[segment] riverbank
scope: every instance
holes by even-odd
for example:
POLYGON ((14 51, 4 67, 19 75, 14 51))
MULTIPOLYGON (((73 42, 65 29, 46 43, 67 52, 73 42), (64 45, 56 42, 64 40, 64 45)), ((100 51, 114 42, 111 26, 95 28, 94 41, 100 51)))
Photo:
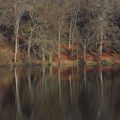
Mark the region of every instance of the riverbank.
POLYGON ((82 61, 68 60, 63 60, 65 61, 58 62, 54 62, 54 60, 51 64, 49 61, 41 62, 43 61, 31 62, 22 62, 12 63, 4 64, 0 64, 0 67, 14 67, 29 66, 34 66, 32 67, 37 66, 42 66, 40 65, 50 66, 54 66, 52 67, 57 66, 57 67, 62 66, 66 67, 80 65, 85 66, 83 65, 89 66, 102 65, 107 66, 116 65, 120 65, 120 60, 118 61, 112 61, 102 60, 101 62, 97 61, 88 61, 87 59, 86 63, 82 61))
MULTIPOLYGON (((14 49, 10 46, 8 45, 10 44, 5 44, 1 46, 0 47, 0 66, 16 66, 33 65, 44 65, 42 64, 46 65, 59 66, 72 66, 80 64, 81 65, 99 65, 97 64, 106 65, 113 65, 120 64, 120 54, 118 53, 105 53, 105 52, 103 53, 99 59, 96 56, 91 54, 90 53, 86 55, 86 62, 83 62, 83 54, 81 53, 79 53, 78 57, 78 61, 75 55, 71 56, 70 52, 61 52, 60 57, 59 59, 56 53, 54 53, 52 57, 52 61, 50 63, 50 60, 46 59, 44 62, 40 59, 39 59, 32 54, 31 55, 30 59, 28 61, 27 53, 23 50, 24 51, 19 51, 17 55, 17 61, 18 62, 14 63, 14 49), (99 60, 100 58, 101 62, 99 62, 99 60)), ((69 48, 65 47, 63 48, 68 50, 66 51, 69 51, 69 48)))

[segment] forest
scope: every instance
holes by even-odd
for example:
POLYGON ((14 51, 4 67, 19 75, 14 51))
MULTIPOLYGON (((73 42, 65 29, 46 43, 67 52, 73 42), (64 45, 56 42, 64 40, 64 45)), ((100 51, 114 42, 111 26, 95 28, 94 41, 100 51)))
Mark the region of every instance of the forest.
POLYGON ((0 65, 13 64, 30 63, 42 64, 40 63, 59 64, 63 64, 84 63, 92 64, 99 63, 120 63, 120 0, 0 0, 0 65))

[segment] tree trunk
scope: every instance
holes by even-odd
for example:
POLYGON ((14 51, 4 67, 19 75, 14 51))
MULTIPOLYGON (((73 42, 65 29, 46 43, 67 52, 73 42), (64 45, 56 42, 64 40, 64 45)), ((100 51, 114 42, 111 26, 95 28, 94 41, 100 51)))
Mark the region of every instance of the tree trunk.
POLYGON ((51 48, 49 56, 49 60, 51 64, 52 62, 53 50, 52 44, 50 47, 51 48))
POLYGON ((14 62, 16 63, 17 62, 17 58, 18 48, 18 37, 19 25, 18 20, 16 20, 15 31, 15 55, 14 62))
POLYGON ((83 59, 86 64, 86 45, 84 45, 83 50, 83 59))
POLYGON ((70 21, 70 25, 69 38, 69 49, 71 47, 72 39, 72 20, 70 21))
POLYGON ((60 48, 61 44, 61 35, 62 23, 62 19, 64 18, 60 17, 59 19, 59 23, 58 34, 58 53, 59 65, 61 65, 61 61, 60 59, 61 55, 60 57, 61 50, 61 46, 60 48))
POLYGON ((101 37, 100 44, 99 53, 100 57, 101 57, 103 49, 103 32, 101 30, 101 37))
POLYGON ((45 53, 46 45, 46 41, 47 39, 45 34, 45 40, 42 46, 42 61, 45 62, 45 55, 46 51, 45 53))
POLYGON ((77 62, 79 62, 79 53, 78 42, 78 38, 77 41, 77 50, 76 48, 77 56, 77 62))
POLYGON ((44 49, 44 45, 42 45, 42 61, 45 62, 45 54, 44 49))
POLYGON ((60 60, 60 50, 61 52, 60 48, 61 38, 61 17, 59 20, 59 24, 58 37, 58 57, 60 60))
POLYGON ((17 61, 18 45, 18 41, 19 27, 21 18, 21 14, 20 11, 19 13, 17 9, 18 5, 17 7, 17 2, 15 2, 15 7, 14 5, 15 13, 15 21, 14 26, 15 32, 14 30, 15 38, 15 50, 14 59, 14 63, 18 62, 17 61))
POLYGON ((103 18, 100 18, 101 24, 100 39, 100 43, 99 52, 99 58, 101 61, 102 50, 103 52, 103 18))
POLYGON ((79 62, 79 56, 78 47, 77 50, 77 62, 79 62))
POLYGON ((28 61, 30 61, 30 55, 31 43, 31 36, 28 41, 28 48, 27 52, 28 56, 28 61))

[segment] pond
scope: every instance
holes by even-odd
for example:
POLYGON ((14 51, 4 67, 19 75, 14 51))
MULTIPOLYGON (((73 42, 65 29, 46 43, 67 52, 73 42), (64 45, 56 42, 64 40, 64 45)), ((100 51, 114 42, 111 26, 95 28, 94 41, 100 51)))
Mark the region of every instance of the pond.
POLYGON ((63 67, 59 68, 55 67, 49 67, 41 66, 37 67, 31 66, 25 66, 27 67, 9 68, 0 68, 0 120, 120 120, 120 66, 105 66, 107 67, 99 66, 85 66, 63 67))

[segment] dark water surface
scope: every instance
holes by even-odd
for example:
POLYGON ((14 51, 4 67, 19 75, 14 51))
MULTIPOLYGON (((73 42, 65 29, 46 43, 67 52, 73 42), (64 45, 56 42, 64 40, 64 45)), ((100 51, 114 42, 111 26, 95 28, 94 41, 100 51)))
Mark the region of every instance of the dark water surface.
POLYGON ((0 68, 0 120, 120 120, 120 67, 117 66, 107 67, 98 66, 94 67, 88 66, 90 67, 75 67, 63 68, 65 67, 60 68, 44 67, 25 67, 24 68, 20 67, 15 69, 13 68, 0 68))

